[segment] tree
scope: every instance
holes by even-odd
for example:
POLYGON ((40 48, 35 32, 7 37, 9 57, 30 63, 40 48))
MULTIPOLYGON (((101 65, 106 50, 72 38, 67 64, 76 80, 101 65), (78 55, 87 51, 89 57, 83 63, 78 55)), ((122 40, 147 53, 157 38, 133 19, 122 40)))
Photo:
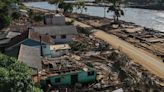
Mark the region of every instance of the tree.
POLYGON ((11 16, 9 14, 10 5, 13 3, 19 3, 19 0, 0 0, 0 30, 4 28, 9 26, 11 21, 11 16))
POLYGON ((21 63, 14 58, 13 58, 0 54, 0 91, 2 92, 41 92, 41 90, 39 91, 39 89, 34 86, 31 79, 31 71, 25 64, 21 63))
MULTIPOLYGON (((121 3, 124 1, 122 0, 103 0, 104 3, 107 3, 112 5, 108 6, 108 8, 107 12, 111 12, 110 11, 114 12, 114 17, 113 15, 114 21, 114 22, 118 22, 119 21, 119 17, 123 16, 124 14, 124 12, 121 8, 121 3)), ((95 2, 100 2, 101 4, 102 0, 98 1, 98 0, 95 2)), ((104 10, 104 12, 105 12, 105 11, 104 10)))
POLYGON ((124 16, 124 13, 120 6, 121 5, 121 1, 123 0, 108 0, 111 4, 112 2, 112 6, 110 6, 108 7, 108 11, 107 12, 111 11, 114 12, 114 17, 113 15, 114 19, 114 22, 118 22, 119 20, 119 16, 120 18, 123 14, 124 16))
POLYGON ((85 6, 85 1, 83 0, 77 0, 75 4, 75 7, 79 10, 80 10, 82 14, 84 8, 86 11, 87 9, 85 6))
POLYGON ((4 28, 9 26, 11 21, 11 17, 9 16, 3 15, 5 14, 0 14, 0 30, 4 28))
POLYGON ((64 9, 64 13, 68 12, 72 12, 74 7, 76 7, 76 8, 81 10, 82 12, 82 10, 87 8, 85 8, 85 4, 84 0, 78 0, 74 3, 76 4, 71 3, 67 3, 63 1, 65 0, 49 0, 47 1, 51 4, 54 4, 58 6, 59 9, 64 9))
POLYGON ((60 9, 63 9, 65 14, 67 12, 72 12, 73 10, 73 6, 74 8, 73 4, 62 2, 58 5, 59 10, 60 9))

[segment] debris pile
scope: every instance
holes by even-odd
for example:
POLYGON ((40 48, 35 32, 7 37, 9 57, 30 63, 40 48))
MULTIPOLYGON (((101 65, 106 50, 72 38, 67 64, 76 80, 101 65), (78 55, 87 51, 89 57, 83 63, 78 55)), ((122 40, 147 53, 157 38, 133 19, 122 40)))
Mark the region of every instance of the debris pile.
POLYGON ((90 35, 88 36, 85 34, 79 34, 72 43, 71 41, 70 44, 68 45, 70 45, 72 49, 70 50, 75 51, 86 51, 84 52, 89 51, 101 51, 108 50, 109 49, 109 45, 104 42, 104 41, 98 39, 94 39, 96 38, 90 35))
POLYGON ((143 68, 142 66, 132 62, 130 58, 129 58, 123 53, 110 47, 110 45, 108 45, 108 49, 104 50, 96 50, 92 48, 96 46, 97 45, 94 45, 96 41, 100 42, 104 42, 100 40, 93 37, 91 37, 85 34, 80 33, 79 38, 78 36, 75 42, 79 42, 82 45, 70 45, 77 47, 76 52, 80 52, 78 57, 80 57, 79 62, 82 62, 87 65, 93 67, 97 70, 97 83, 94 83, 88 86, 87 88, 91 90, 98 91, 102 91, 106 90, 111 91, 121 88, 125 91, 139 91, 144 92, 157 91, 164 90, 162 84, 164 81, 164 80, 153 75, 143 68), (77 49, 80 48, 77 46, 83 46, 88 49, 86 50, 77 49))
POLYGON ((113 34, 128 42, 133 44, 135 46, 143 49, 149 52, 154 54, 155 55, 160 57, 164 62, 164 33, 159 31, 148 28, 145 28, 134 24, 134 23, 122 21, 120 19, 120 22, 121 24, 119 28, 118 25, 113 24, 113 21, 111 19, 98 17, 86 15, 80 14, 71 14, 73 15, 69 15, 69 17, 74 18, 77 20, 89 25, 94 26, 92 27, 97 28, 105 31, 111 34, 113 34))

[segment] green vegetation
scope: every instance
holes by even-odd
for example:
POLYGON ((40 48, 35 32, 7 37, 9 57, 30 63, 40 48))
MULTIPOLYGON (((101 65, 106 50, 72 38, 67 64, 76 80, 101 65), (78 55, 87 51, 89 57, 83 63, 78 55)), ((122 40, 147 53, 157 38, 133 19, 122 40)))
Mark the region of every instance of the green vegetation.
POLYGON ((65 3, 64 0, 49 0, 48 1, 50 4, 54 4, 58 6, 59 9, 63 9, 64 11, 64 13, 69 12, 69 13, 72 12, 74 7, 81 10, 81 13, 83 9, 87 9, 85 8, 85 4, 84 0, 77 0, 75 4, 69 3, 65 3))
MULTIPOLYGON (((12 16, 10 16, 9 11, 12 3, 19 3, 19 0, 0 0, 0 22, 1 20, 0 25, 0 30, 8 26, 9 26, 10 22, 11 22, 12 16)), ((14 17, 15 19, 15 16, 14 17)))
POLYGON ((85 2, 83 0, 79 0, 77 1, 76 1, 75 5, 76 9, 80 10, 81 12, 82 13, 84 9, 87 10, 87 8, 85 6, 85 2))
MULTIPOLYGON (((119 22, 119 17, 123 16, 124 15, 124 11, 120 8, 122 7, 120 6, 123 1, 124 0, 102 0, 104 1, 100 0, 96 0, 97 3, 106 3, 111 4, 113 5, 109 6, 107 12, 111 12, 110 11, 114 12, 114 17, 113 15, 114 21, 115 22, 119 22)), ((104 12, 106 12, 105 9, 104 12)))
POLYGON ((73 10, 73 4, 72 4, 61 2, 60 4, 59 2, 58 8, 60 9, 64 9, 64 13, 68 12, 72 12, 73 10))
POLYGON ((14 58, 13 58, 0 54, 0 88, 1 92, 41 92, 41 90, 37 88, 32 84, 31 75, 31 71, 27 66, 22 63, 21 63, 14 58))
POLYGON ((0 14, 0 30, 5 27, 9 26, 11 21, 11 17, 9 16, 4 15, 6 14, 0 14))
POLYGON ((117 22, 119 21, 119 16, 120 18, 123 14, 124 16, 124 14, 123 10, 122 10, 120 5, 122 0, 106 0, 111 3, 113 3, 111 4, 113 5, 108 7, 108 11, 106 12, 113 11, 114 13, 114 21, 117 22))
POLYGON ((35 15, 31 18, 35 21, 38 22, 39 22, 43 20, 43 16, 39 14, 35 15))

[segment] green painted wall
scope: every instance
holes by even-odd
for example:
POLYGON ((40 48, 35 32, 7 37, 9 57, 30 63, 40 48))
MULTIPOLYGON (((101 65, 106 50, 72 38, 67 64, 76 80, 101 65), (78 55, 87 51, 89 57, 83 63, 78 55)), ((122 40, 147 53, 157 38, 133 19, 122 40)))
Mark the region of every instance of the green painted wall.
MULTIPOLYGON (((48 80, 49 78, 53 86, 54 85, 71 85, 71 75, 76 74, 78 75, 78 82, 84 84, 82 83, 94 82, 96 79, 96 71, 94 70, 90 70, 86 72, 82 70, 72 73, 69 73, 61 74, 57 76, 53 76, 48 78, 48 80), (88 76, 88 72, 90 71, 94 71, 94 75, 92 76, 88 76), (56 78, 60 78, 60 83, 56 83, 55 80, 56 78)), ((41 84, 42 82, 41 86, 43 84, 44 86, 44 83, 47 83, 43 81, 45 80, 42 80, 41 84)))

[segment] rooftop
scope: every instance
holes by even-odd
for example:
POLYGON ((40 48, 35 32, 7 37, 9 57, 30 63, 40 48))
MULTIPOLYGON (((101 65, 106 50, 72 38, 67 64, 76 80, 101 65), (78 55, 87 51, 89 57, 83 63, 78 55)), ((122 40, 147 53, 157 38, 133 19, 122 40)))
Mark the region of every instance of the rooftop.
POLYGON ((53 38, 51 38, 51 37, 47 35, 42 35, 44 34, 40 35, 39 33, 31 31, 29 31, 28 38, 36 41, 40 41, 40 40, 45 43, 49 44, 53 44, 53 38))
POLYGON ((58 45, 50 45, 50 50, 62 50, 71 49, 71 47, 67 44, 60 44, 58 45))
POLYGON ((70 35, 77 34, 77 31, 75 26, 69 25, 65 25, 63 26, 47 26, 37 27, 33 27, 34 31, 40 33, 41 34, 54 35, 70 35))
POLYGON ((6 38, 13 38, 19 35, 21 35, 21 33, 19 32, 11 32, 13 31, 9 32, 8 33, 6 36, 6 38))
POLYGON ((80 71, 88 71, 93 69, 91 68, 90 68, 83 63, 82 63, 70 58, 70 56, 62 56, 64 57, 54 58, 48 58, 43 60, 43 66, 48 66, 47 68, 43 69, 44 70, 40 72, 40 75, 43 77, 41 78, 48 77, 59 75, 68 73, 72 73, 80 71))
POLYGON ((41 70, 42 68, 41 58, 40 53, 40 49, 38 48, 28 46, 24 45, 21 45, 19 53, 18 60, 24 63, 31 68, 36 69, 37 69, 41 70))

